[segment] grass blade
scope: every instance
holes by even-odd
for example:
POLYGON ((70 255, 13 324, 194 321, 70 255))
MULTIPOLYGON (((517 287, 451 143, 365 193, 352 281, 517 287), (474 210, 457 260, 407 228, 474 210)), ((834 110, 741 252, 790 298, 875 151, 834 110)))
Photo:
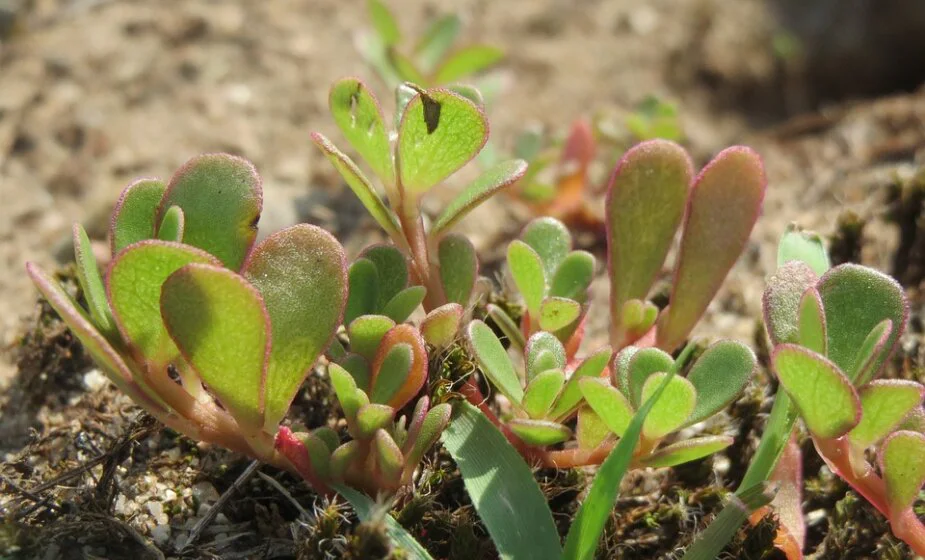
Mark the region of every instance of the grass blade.
MULTIPOLYGON (((387 533, 397 547, 402 549, 405 558, 420 560, 433 560, 431 555, 427 551, 415 538, 390 515, 384 513, 383 518, 387 533)), ((376 520, 377 515, 380 510, 375 502, 360 492, 345 486, 337 485, 333 488, 352 505, 360 520, 364 522, 376 520)))
POLYGON ((579 510, 570 529, 566 540, 564 557, 568 560, 588 560, 593 559, 606 522, 618 494, 621 481, 630 464, 646 418, 674 377, 676 372, 672 371, 668 374, 654 393, 635 414, 615 449, 610 454, 601 466, 593 481, 588 497, 579 510))
POLYGON ((768 489, 767 483, 760 483, 744 491, 731 495, 726 505, 714 519, 709 526, 688 549, 681 560, 711 560, 717 558, 724 548, 731 540, 742 524, 746 521, 753 511, 770 503, 773 498, 773 492, 768 489))
POLYGON ((561 556, 561 549, 556 528, 545 497, 537 484, 529 467, 496 427, 477 409, 469 403, 462 403, 458 414, 444 432, 441 438, 444 445, 458 465, 467 490, 480 517, 486 526, 501 558, 521 558, 558 560, 561 556))

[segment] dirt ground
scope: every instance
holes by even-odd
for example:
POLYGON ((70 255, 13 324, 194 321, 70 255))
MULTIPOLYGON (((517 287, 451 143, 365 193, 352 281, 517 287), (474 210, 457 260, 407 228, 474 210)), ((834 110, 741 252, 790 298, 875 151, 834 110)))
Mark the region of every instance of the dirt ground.
MULTIPOLYGON (((260 2, 191 0, 0 0, 0 344, 8 350, 0 360, 0 450, 12 461, 27 443, 41 448, 47 462, 77 466, 97 455, 93 447, 143 439, 144 454, 132 460, 147 467, 111 467, 137 485, 93 500, 100 511, 115 511, 120 525, 101 529, 122 536, 128 550, 155 558, 169 554, 198 512, 183 509, 212 503, 246 465, 223 452, 203 451, 135 421, 131 404, 92 373, 64 380, 59 373, 88 367, 80 355, 69 355, 66 334, 56 333, 59 352, 35 359, 46 374, 38 381, 21 378, 14 363, 41 307, 22 267, 27 260, 52 269, 71 260, 70 227, 77 220, 101 243, 105 238, 109 212, 120 190, 136 176, 165 176, 199 152, 228 151, 253 160, 263 178, 265 199, 261 235, 305 219, 328 226, 354 252, 375 233, 308 137, 313 130, 340 138, 326 110, 328 84, 345 75, 362 76, 386 100, 392 98, 356 53, 357 35, 369 29, 363 2, 270 0, 260 2), (169 466, 180 457, 187 458, 188 473, 169 466), (82 448, 77 436, 90 433, 82 448)), ((834 238, 844 257, 900 274, 918 308, 920 283, 925 275, 925 237, 916 229, 921 210, 897 194, 913 182, 925 156, 925 44, 925 11, 913 1, 853 2, 740 1, 528 0, 441 2, 394 2, 404 32, 418 37, 431 16, 453 9, 464 18, 464 41, 496 43, 507 52, 499 73, 505 87, 489 114, 494 141, 505 148, 528 122, 563 131, 576 118, 597 114, 622 115, 651 93, 678 104, 687 145, 699 163, 733 142, 750 144, 764 156, 770 183, 764 210, 749 247, 697 332, 754 340, 764 276, 775 266, 775 241, 791 220, 834 238)), ((278 499, 226 511, 205 540, 229 543, 258 524, 265 539, 248 545, 292 552, 286 500, 278 499)), ((475 214, 465 224, 488 253, 519 228, 524 212, 495 202, 475 214)), ((590 339, 605 332, 606 313, 597 313, 590 339)), ((619 155, 599 154, 602 176, 619 155)), ((907 352, 917 351, 918 339, 909 339, 907 352)), ((72 557, 57 548, 46 557, 72 557)))

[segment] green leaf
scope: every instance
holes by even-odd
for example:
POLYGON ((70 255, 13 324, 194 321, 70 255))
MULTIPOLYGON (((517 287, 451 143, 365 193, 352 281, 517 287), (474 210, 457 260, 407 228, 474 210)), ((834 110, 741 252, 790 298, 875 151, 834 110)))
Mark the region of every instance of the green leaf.
POLYGON ((345 78, 335 82, 330 91, 329 105, 332 116, 345 137, 351 145, 369 165, 380 179, 388 185, 393 184, 395 175, 387 130, 384 123, 384 118, 378 101, 363 82, 355 78, 345 78))
POLYGON ((369 361, 364 356, 351 352, 346 354, 336 362, 351 375, 357 387, 364 392, 368 392, 370 387, 370 381, 372 374, 369 361))
POLYGON ((696 391, 697 401, 693 412, 687 421, 688 425, 707 419, 732 402, 742 391, 755 370, 757 361, 752 350, 738 341, 724 340, 715 343, 706 349, 692 367, 687 377, 696 391))
POLYGON ((268 358, 270 354, 270 318, 259 292, 235 272, 213 265, 189 264, 171 275, 163 284, 160 301, 165 326, 186 360, 194 367, 201 379, 246 432, 257 432, 263 428, 268 358))
POLYGON ((26 263, 26 269, 34 284, 67 325, 96 363, 117 387, 150 412, 154 414, 165 414, 169 408, 144 381, 140 375, 134 373, 128 366, 120 353, 113 349, 111 344, 96 328, 87 314, 60 285, 32 263, 26 263))
POLYGON ((401 474, 404 467, 404 458, 398 446, 386 430, 380 429, 376 431, 374 439, 376 469, 382 482, 397 487, 400 483, 401 474))
POLYGON ((483 172, 478 178, 471 183, 449 203, 435 222, 430 234, 434 238, 438 238, 467 214, 483 202, 505 188, 510 186, 523 176, 527 168, 527 163, 522 160, 508 160, 500 163, 483 172))
POLYGON ((857 386, 862 386, 874 378, 878 371, 880 364, 879 359, 886 345, 892 330, 892 320, 886 319, 872 329, 859 348, 855 360, 855 370, 857 373, 854 381, 857 386))
POLYGON ((314 132, 310 135, 312 140, 332 164, 372 217, 389 236, 394 239, 401 238, 401 228, 395 216, 378 195, 369 180, 351 159, 342 152, 322 134, 314 132))
POLYGON ((496 65, 504 56, 504 52, 500 48, 488 45, 472 45, 461 49, 450 55, 441 65, 437 71, 434 81, 441 84, 453 82, 478 73, 496 65))
POLYGON ((387 514, 386 509, 377 507, 375 503, 363 494, 351 488, 339 485, 334 487, 338 493, 345 497, 351 504, 356 511, 359 519, 363 522, 377 524, 384 519, 385 530, 394 544, 398 547, 410 558, 421 560, 434 560, 425 548, 408 533, 394 518, 387 514))
POLYGON ((564 558, 571 560, 589 560, 593 558, 606 523, 609 518, 619 491, 622 478, 629 467, 640 438, 644 423, 650 411, 658 402, 663 393, 674 378, 673 370, 653 394, 634 415, 622 438, 597 471, 586 499, 575 517, 566 539, 564 558))
POLYGON ((865 449, 878 442, 898 427, 910 412, 921 405, 925 396, 925 387, 916 382, 904 380, 876 380, 858 390, 862 411, 861 421, 848 434, 851 444, 860 449, 865 449))
MULTIPOLYGON (((643 427, 643 435, 650 440, 661 439, 686 424, 695 407, 697 396, 696 390, 690 381, 681 377, 673 377, 661 396, 659 401, 650 413, 643 427)), ((642 389, 642 401, 645 402, 659 387, 668 373, 659 372, 649 376, 642 389)))
POLYGON ((422 194, 458 170, 475 156, 486 142, 488 135, 488 123, 482 110, 469 100, 447 90, 433 89, 418 94, 408 103, 399 128, 397 149, 401 184, 411 196, 422 194))
POLYGON ((397 344, 389 348, 376 375, 376 381, 371 388, 370 397, 371 402, 383 404, 388 403, 402 387, 412 367, 413 355, 410 345, 406 344, 397 344))
POLYGON ((202 249, 215 256, 230 270, 239 270, 256 238, 258 222, 262 207, 262 193, 261 180, 252 164, 246 160, 226 154, 204 154, 191 159, 175 173, 168 185, 159 208, 156 223, 161 223, 166 212, 173 206, 179 206, 184 213, 183 243, 202 249))
POLYGON ((477 408, 464 401, 458 405, 458 413, 440 438, 458 466, 470 498, 489 533, 500 557, 504 559, 527 558, 535 560, 561 560, 562 554, 557 531, 545 497, 536 482, 530 468, 497 428, 477 409, 477 408))
POLYGON ((475 320, 468 325, 467 334, 471 346, 481 370, 494 387, 514 403, 520 403, 523 398, 523 389, 520 380, 506 351, 492 329, 481 321, 475 320))
POLYGON ((517 418, 511 420, 506 424, 509 429, 522 440, 529 445, 536 446, 545 446, 554 445, 566 441, 572 436, 572 432, 564 425, 554 422, 546 420, 528 419, 517 418))
POLYGON ((798 313, 798 337, 800 345, 822 355, 827 355, 827 341, 825 315, 821 298, 818 291, 814 288, 809 288, 802 296, 798 313))
POLYGON ((375 30, 383 44, 387 46, 391 46, 400 42, 401 38, 401 33, 392 13, 384 3, 379 0, 367 0, 367 10, 371 21, 375 30))
POLYGON ((386 429, 391 425, 395 412, 393 408, 384 404, 376 403, 371 403, 360 407, 357 413, 357 425, 359 429, 358 439, 372 438, 376 431, 380 429, 386 429))
POLYGON ((113 256, 126 247, 139 241, 155 238, 156 218, 157 210, 166 190, 166 185, 161 181, 154 179, 141 179, 134 182, 124 189, 113 211, 110 227, 110 241, 113 256))
POLYGON ((487 315, 494 323, 510 343, 512 347, 522 352, 525 349, 526 343, 523 332, 520 328, 503 309, 493 303, 486 306, 487 315))
POLYGON ((892 511, 899 511, 911 507, 918 497, 920 489, 925 482, 925 435, 916 432, 906 431, 898 431, 888 437, 881 448, 879 458, 886 487, 887 500, 892 511))
POLYGON ((728 447, 734 443, 734 438, 727 436, 706 436, 681 441, 664 447, 653 453, 642 461, 645 466, 657 468, 664 467, 671 467, 706 457, 728 447))
POLYGON ((354 320, 362 315, 375 314, 378 310, 379 275, 374 262, 364 258, 359 258, 350 266, 348 276, 349 291, 344 316, 343 324, 349 324, 354 320))
POLYGON ((172 206, 165 212, 158 229, 157 234, 157 238, 165 241, 182 242, 185 223, 185 216, 182 210, 179 206, 172 206))
POLYGON ((525 363, 528 383, 537 374, 548 369, 565 369, 567 357, 565 349, 561 342, 551 333, 540 331, 531 336, 527 343, 525 351, 525 363))
POLYGON ((579 409, 577 415, 577 420, 576 437, 580 449, 594 449, 603 443, 611 435, 611 431, 598 415, 590 408, 586 406, 579 409))
POLYGON ((611 282, 611 316, 616 332, 620 332, 620 322, 624 304, 631 299, 645 300, 652 285, 661 269, 684 213, 693 170, 691 161, 685 150, 675 143, 663 140, 653 140, 642 143, 627 151, 617 166, 611 179, 605 204, 608 252, 608 272, 611 282))
POLYGON ((622 437, 628 427, 634 412, 626 397, 617 389, 611 386, 606 379, 588 377, 578 383, 585 400, 611 432, 618 436, 622 437))
POLYGON ((438 247, 438 257, 440 268, 440 278, 446 300, 464 306, 468 305, 478 273, 478 262, 476 252, 474 247, 467 237, 459 234, 449 234, 440 240, 438 247))
POLYGON ((560 369, 549 369, 538 374, 528 383, 522 402, 523 409, 532 419, 543 419, 546 415, 565 383, 565 373, 560 369))
POLYGON ((569 254, 571 250, 572 242, 571 235, 568 229, 562 222, 550 217, 535 218, 526 225, 520 236, 523 242, 530 246, 541 259, 544 270, 544 275, 547 280, 551 280, 557 270, 569 254))
POLYGON ((273 427, 283 418, 302 383, 322 353, 328 348, 343 317, 347 294, 346 258, 343 248, 331 234, 316 226, 300 224, 275 233, 256 246, 245 264, 243 275, 261 294, 270 318, 272 347, 266 377, 266 420, 268 428, 273 427))
POLYGON ((456 39, 461 29, 461 23, 459 17, 455 14, 449 14, 439 18, 431 23, 415 48, 415 55, 426 72, 430 72, 437 66, 447 53, 456 39))
POLYGON ((406 468, 414 468, 420 461, 428 449, 432 447, 449 424, 453 408, 447 403, 442 403, 429 410, 419 428, 413 433, 409 432, 408 442, 412 445, 406 454, 406 468))
POLYGON ((371 394, 380 395, 394 410, 400 410, 418 394, 426 381, 428 373, 428 358, 426 346, 420 333, 413 325, 401 324, 394 327, 383 337, 372 365, 371 394), (411 352, 410 364, 405 375, 398 375, 404 368, 404 359, 400 357, 393 357, 392 351, 399 346, 408 346, 411 352), (402 382, 397 384, 399 377, 402 382))
POLYGON ((568 326, 575 322, 579 317, 581 313, 581 305, 576 301, 569 299, 557 297, 549 297, 544 299, 541 305, 539 317, 539 324, 541 329, 545 331, 555 332, 568 326))
POLYGON ((571 251, 560 264, 553 275, 550 283, 549 296, 571 299, 583 304, 587 298, 587 292, 594 277, 595 259, 591 254, 585 251, 571 251))
POLYGON ((457 336, 463 312, 463 307, 456 303, 448 303, 433 310, 427 314, 420 327, 421 332, 426 342, 439 349, 448 346, 457 336))
MULTIPOLYGON (((643 388, 649 377, 656 373, 669 371, 674 368, 674 360, 669 354, 656 348, 643 348, 634 353, 630 359, 628 367, 623 370, 627 375, 625 383, 627 397, 634 407, 639 407, 643 401, 643 388)), ((618 387, 622 386, 618 383, 618 387)))
POLYGON ((328 374, 334 390, 348 423, 353 424, 357 414, 362 407, 370 403, 364 392, 359 390, 352 375, 345 369, 339 365, 331 362, 328 366, 328 374))
POLYGON ((871 367, 865 374, 868 379, 873 378, 895 346, 905 327, 908 308, 902 287, 889 276, 870 268, 852 264, 843 264, 831 270, 819 280, 818 288, 825 308, 828 343, 828 357, 845 372, 849 379, 856 382, 862 381, 858 376, 861 367, 859 350, 873 329, 886 318, 892 321, 892 332, 876 356, 871 367))
POLYGON ((658 320, 657 346, 671 351, 681 344, 700 318, 730 270, 744 249, 761 209, 766 183, 763 165, 758 154, 749 148, 738 146, 721 151, 698 175, 691 189, 689 208, 685 218, 682 237, 669 306, 658 320))
POLYGON ((329 471, 332 477, 336 480, 343 480, 348 471, 359 462, 362 450, 360 442, 356 440, 352 440, 343 444, 332 452, 329 463, 329 471))
POLYGON ((135 244, 121 251, 111 265, 108 280, 108 296, 116 323, 125 340, 140 351, 146 359, 151 361, 154 369, 163 367, 177 356, 178 352, 162 322, 160 302, 162 284, 172 274, 189 263, 220 264, 214 257, 190 246, 154 240, 147 240, 135 244))
POLYGON ((611 347, 605 347, 596 351, 582 361, 569 378, 560 396, 548 416, 553 419, 561 421, 568 417, 578 406, 582 398, 579 383, 582 378, 588 377, 593 378, 600 377, 611 358, 612 352, 611 347))
POLYGON ((513 240, 508 247, 507 256, 507 263, 514 281, 526 304, 531 315, 538 316, 546 291, 546 283, 543 263, 538 253, 525 243, 519 240, 513 240))
POLYGON ((78 280, 82 292, 87 302, 90 316, 94 325, 99 332, 109 339, 117 339, 118 334, 116 329, 107 297, 105 288, 90 241, 84 228, 79 224, 75 223, 73 227, 73 239, 78 280))
POLYGON ((861 402, 851 383, 838 366, 826 358, 802 347, 789 344, 784 344, 777 347, 772 356, 772 368, 784 389, 794 402, 809 430, 816 436, 828 439, 840 437, 857 425, 861 417, 861 402))
POLYGON ((422 303, 426 294, 426 288, 423 286, 411 286, 401 291, 397 294, 387 303, 383 309, 383 314, 389 317, 398 323, 406 321, 411 315, 422 303))
POLYGON ((377 268, 379 281, 379 297, 377 305, 377 309, 383 309, 391 299, 408 286, 409 276, 406 258, 399 249, 391 245, 373 245, 364 250, 360 256, 373 262, 377 268))
POLYGON ((374 358, 381 342, 386 333, 396 325, 392 319, 382 315, 364 315, 351 322, 347 327, 347 332, 350 343, 350 350, 362 356, 371 362, 374 358))
POLYGON ((728 495, 726 504, 720 512, 703 532, 699 534, 683 556, 682 560, 714 560, 720 557, 723 550, 739 531, 740 527, 749 519, 753 512, 771 503, 775 496, 768 482, 762 481, 737 493, 728 495))
POLYGON ((821 237, 814 232, 803 231, 795 224, 790 224, 787 228, 778 245, 777 267, 779 268, 789 261, 799 261, 805 263, 818 276, 823 275, 831 266, 830 260, 821 237))
POLYGON ((777 269, 768 280, 762 299, 764 323, 771 341, 774 345, 784 343, 799 343, 799 311, 801 299, 806 291, 814 286, 818 281, 818 277, 807 264, 797 261, 789 261, 777 269))
POLYGON ((330 472, 330 458, 333 450, 327 441, 314 433, 296 433, 292 435, 301 442, 308 456, 308 462, 319 478, 323 480, 328 479, 330 472))
POLYGON ((421 70, 413 60, 402 52, 395 48, 389 48, 386 52, 387 58, 402 80, 406 82, 418 84, 427 82, 428 80, 421 70))

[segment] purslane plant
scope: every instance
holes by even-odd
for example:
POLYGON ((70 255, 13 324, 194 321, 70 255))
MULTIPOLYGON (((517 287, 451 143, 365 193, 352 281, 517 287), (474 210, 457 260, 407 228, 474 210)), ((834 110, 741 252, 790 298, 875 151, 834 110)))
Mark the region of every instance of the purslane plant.
POLYGON ((925 554, 925 527, 911 509, 925 480, 925 435, 916 420, 921 414, 925 387, 913 381, 877 379, 905 328, 909 308, 902 289, 892 278, 867 267, 851 264, 840 265, 820 276, 804 262, 792 261, 781 267, 770 280, 765 295, 765 321, 773 344, 771 367, 804 422, 818 453, 832 470, 889 519, 894 535, 908 543, 917 554, 925 554), (876 447, 879 470, 867 460, 866 451, 876 447))
MULTIPOLYGON (((424 90, 410 84, 399 86, 397 93, 396 131, 390 133, 376 97, 359 80, 348 78, 339 81, 332 87, 329 98, 331 113, 344 136, 380 180, 385 196, 384 200, 356 164, 320 133, 312 133, 312 139, 333 164, 372 216, 409 260, 411 283, 425 287, 424 307, 427 312, 448 303, 467 305, 478 272, 475 252, 469 239, 449 232, 460 219, 486 199, 519 179, 527 168, 523 160, 503 161, 485 171, 454 198, 427 229, 421 211, 421 198, 476 156, 488 139, 488 124, 480 105, 455 91, 437 88, 424 90)), ((478 91, 460 87, 459 91, 478 99, 478 91)))
POLYGON ((330 234, 314 226, 300 225, 283 230, 254 246, 262 203, 261 182, 251 163, 221 153, 194 157, 165 184, 155 179, 141 179, 126 188, 113 212, 110 231, 112 259, 103 278, 100 273, 86 234, 78 224, 73 228, 79 283, 88 308, 83 308, 52 279, 32 264, 26 265, 33 281, 113 382, 164 424, 194 439, 223 446, 277 466, 293 468, 275 446, 278 426, 307 374, 331 340, 341 320, 347 293, 346 262, 342 247, 330 234))

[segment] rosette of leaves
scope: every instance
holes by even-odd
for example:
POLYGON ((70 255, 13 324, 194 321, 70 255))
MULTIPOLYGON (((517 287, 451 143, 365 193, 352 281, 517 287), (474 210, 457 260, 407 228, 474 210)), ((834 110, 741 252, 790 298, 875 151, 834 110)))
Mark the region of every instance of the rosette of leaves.
POLYGON ((386 316, 364 315, 351 322, 348 328, 350 352, 328 367, 328 373, 345 417, 350 440, 341 444, 336 432, 326 426, 308 434, 285 434, 285 452, 301 471, 308 472, 329 484, 345 483, 375 496, 378 491, 390 493, 409 483, 413 473, 424 454, 437 440, 450 419, 451 407, 446 403, 430 408, 428 397, 424 396, 417 400, 409 419, 396 415, 417 396, 427 379, 428 357, 423 337, 417 329, 407 324, 396 324, 386 316))
POLYGON ((585 251, 573 250, 571 234, 565 225, 553 218, 536 218, 525 227, 519 239, 512 241, 508 247, 507 256, 508 271, 524 301, 526 311, 521 320, 520 333, 512 332, 513 321, 499 308, 491 307, 490 314, 513 342, 522 348, 525 339, 540 331, 551 332, 568 348, 567 356, 571 359, 580 344, 582 333, 581 325, 588 309, 588 290, 594 275, 595 261, 594 256, 585 251))
POLYGON ((574 416, 582 402, 579 381, 584 378, 598 378, 606 369, 611 356, 611 348, 605 347, 580 360, 567 361, 566 348, 557 337, 548 332, 537 332, 527 340, 523 355, 524 366, 521 375, 495 332, 482 321, 474 320, 467 326, 467 338, 481 371, 493 388, 511 403, 510 416, 503 419, 504 425, 526 444, 541 447, 563 442, 571 438, 572 432, 564 423, 574 416))
POLYGON ((162 423, 196 440, 217 444, 275 465, 293 468, 274 448, 278 425, 317 358, 328 346, 342 318, 347 295, 346 259, 342 247, 330 234, 313 226, 299 225, 281 231, 254 245, 262 202, 261 181, 252 165, 239 157, 211 153, 191 159, 166 184, 156 179, 140 179, 125 189, 112 215, 110 234, 112 259, 102 275, 83 227, 74 225, 74 240, 79 283, 86 307, 81 304, 32 263, 26 265, 32 280, 112 381, 162 423))
MULTIPOLYGON (((726 448, 733 443, 733 438, 726 436, 705 436, 677 441, 660 447, 661 442, 680 429, 708 420, 739 396, 755 370, 756 358, 748 347, 736 341, 722 340, 707 347, 688 369, 686 376, 676 375, 672 377, 658 401, 646 417, 634 457, 634 464, 641 466, 662 467, 673 466, 704 457, 726 448)), ((578 412, 578 442, 582 448, 592 449, 614 438, 622 437, 634 415, 673 370, 680 373, 687 351, 676 360, 660 349, 629 346, 617 353, 611 366, 611 378, 590 377, 579 380, 578 386, 586 404, 578 412)))
POLYGON ((477 278, 478 268, 474 249, 469 239, 449 232, 458 221, 483 201, 516 181, 525 172, 526 163, 521 160, 503 161, 489 168, 462 190, 426 228, 421 211, 421 199, 477 155, 488 139, 488 124, 480 105, 459 92, 478 100, 478 91, 460 86, 456 91, 438 88, 424 90, 410 84, 399 86, 395 131, 389 130, 376 97, 358 79, 346 78, 335 83, 330 92, 329 103, 332 116, 348 142, 378 178, 381 185, 381 193, 354 162, 320 133, 312 133, 312 139, 337 169, 371 215, 409 260, 410 283, 426 287, 424 307, 427 312, 450 302, 466 306, 477 278))
POLYGON ((861 265, 843 264, 817 276, 817 270, 804 262, 792 261, 782 265, 770 279, 764 297, 765 324, 774 348, 770 362, 780 384, 793 402, 818 451, 834 473, 841 477, 889 519, 894 535, 907 542, 918 555, 925 554, 925 527, 911 509, 925 480, 925 427, 921 421, 925 387, 913 381, 877 379, 898 343, 907 321, 908 305, 901 287, 891 277, 861 265), (880 473, 867 459, 870 449, 876 449, 880 473))
POLYGON ((694 178, 691 160, 683 148, 668 140, 650 140, 627 151, 615 169, 609 185, 605 209, 607 234, 608 271, 611 287, 611 341, 616 350, 629 345, 653 346, 669 352, 681 345, 700 318, 744 248, 761 208, 766 182, 760 157, 749 148, 738 146, 723 150, 694 178), (679 227, 682 233, 672 279, 669 305, 660 311, 647 297, 661 270, 679 227))

